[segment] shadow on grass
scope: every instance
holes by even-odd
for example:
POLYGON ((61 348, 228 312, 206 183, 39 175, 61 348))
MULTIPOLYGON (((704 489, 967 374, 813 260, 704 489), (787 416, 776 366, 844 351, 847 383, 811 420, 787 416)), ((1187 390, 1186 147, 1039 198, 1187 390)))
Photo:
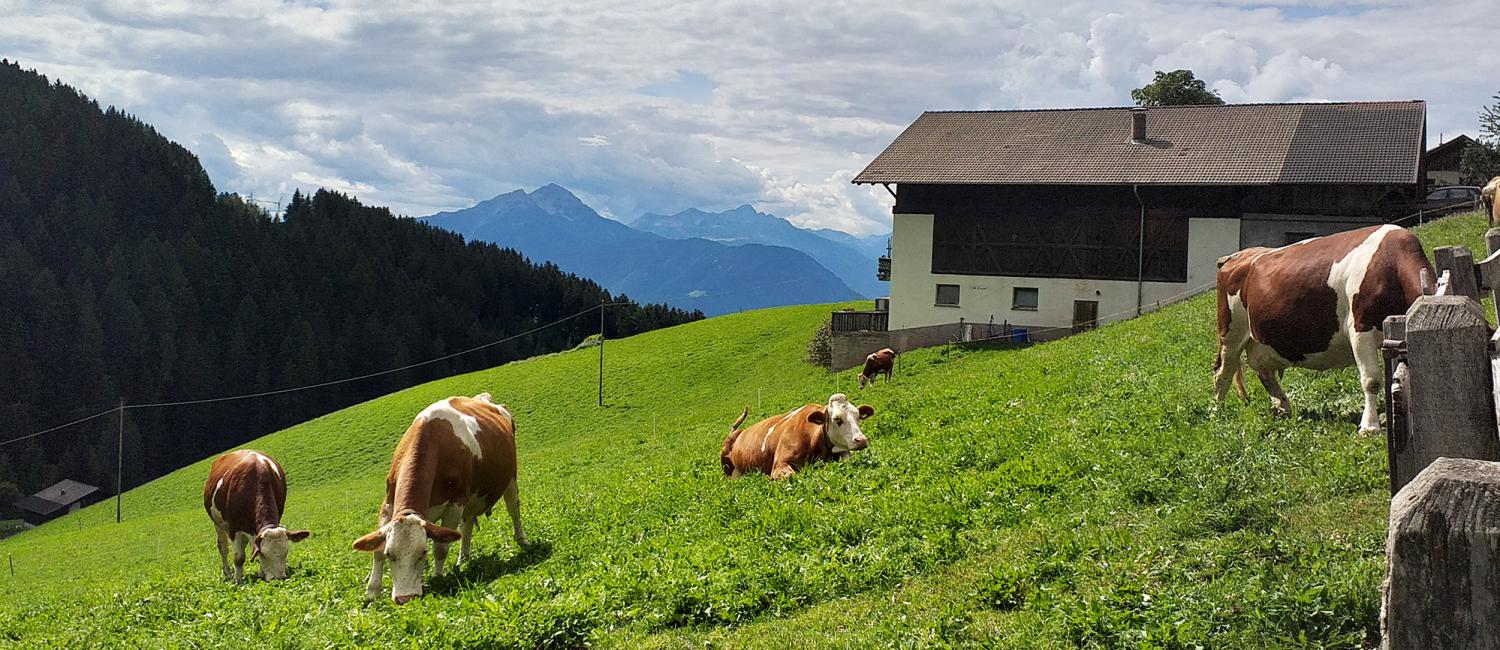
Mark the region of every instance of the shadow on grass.
MULTIPOLYGON (((545 561, 552 553, 552 542, 538 539, 517 552, 506 556, 499 553, 476 554, 466 563, 440 577, 430 578, 430 584, 427 591, 435 595, 450 595, 477 583, 486 583, 504 575, 515 573, 545 561)), ((457 553, 456 543, 452 555, 457 553)))

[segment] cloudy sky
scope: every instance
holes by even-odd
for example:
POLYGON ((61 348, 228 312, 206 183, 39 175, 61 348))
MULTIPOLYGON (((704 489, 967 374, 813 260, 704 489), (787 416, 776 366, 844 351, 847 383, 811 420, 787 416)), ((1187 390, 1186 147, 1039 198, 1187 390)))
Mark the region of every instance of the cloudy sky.
POLYGON ((986 3, 935 3, 904 9, 889 1, 718 3, 634 0, 482 3, 414 0, 393 3, 130 0, 73 3, 0 0, 0 54, 131 112, 199 154, 218 188, 273 200, 299 188, 334 187, 411 216, 460 208, 497 194, 557 181, 609 216, 628 221, 645 212, 730 208, 745 202, 803 224, 872 234, 889 229, 889 199, 883 189, 849 185, 849 179, 923 110, 1124 105, 1155 69, 1191 68, 1230 102, 1427 99, 1430 140, 1477 131, 1476 114, 1500 88, 1500 46, 1495 48, 1494 0, 1444 2, 1294 3, 1026 0, 986 3))

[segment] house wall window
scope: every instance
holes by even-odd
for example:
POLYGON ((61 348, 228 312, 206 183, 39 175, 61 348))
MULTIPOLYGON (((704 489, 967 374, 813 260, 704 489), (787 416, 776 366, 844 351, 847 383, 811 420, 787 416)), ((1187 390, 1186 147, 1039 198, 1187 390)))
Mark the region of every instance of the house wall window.
POLYGON ((936 284, 936 305, 943 306, 959 306, 959 285, 953 284, 936 284))
POLYGON ((1311 232, 1286 232, 1284 238, 1284 245, 1290 245, 1316 236, 1316 234, 1311 232))
POLYGON ((1013 292, 1012 310, 1035 311, 1039 309, 1039 290, 1036 288, 1022 287, 1014 287, 1013 292))

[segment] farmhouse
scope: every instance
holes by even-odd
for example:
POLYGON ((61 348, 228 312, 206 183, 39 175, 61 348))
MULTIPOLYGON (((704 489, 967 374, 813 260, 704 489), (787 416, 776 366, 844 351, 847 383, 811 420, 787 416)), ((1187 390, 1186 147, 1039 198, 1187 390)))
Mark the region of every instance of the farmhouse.
POLYGON ((947 112, 924 112, 853 180, 854 184, 882 184, 894 197, 888 312, 869 319, 835 315, 835 367, 888 344, 900 349, 935 343, 926 332, 959 338, 1001 331, 1017 338, 1047 339, 1129 316, 1213 286, 1216 258, 1250 245, 1275 246, 1397 218, 1422 195, 1426 104, 1421 101, 947 112), (875 330, 841 347, 839 331, 875 330))
POLYGON ((39 525, 97 501, 95 495, 99 492, 99 488, 69 479, 64 479, 33 495, 24 497, 15 503, 22 512, 24 521, 31 526, 39 525))
POLYGON ((1460 184, 1461 179, 1460 170, 1460 164, 1464 150, 1476 142, 1466 135, 1460 135, 1440 144, 1432 149, 1427 151, 1424 157, 1424 166, 1428 182, 1439 186, 1460 184))

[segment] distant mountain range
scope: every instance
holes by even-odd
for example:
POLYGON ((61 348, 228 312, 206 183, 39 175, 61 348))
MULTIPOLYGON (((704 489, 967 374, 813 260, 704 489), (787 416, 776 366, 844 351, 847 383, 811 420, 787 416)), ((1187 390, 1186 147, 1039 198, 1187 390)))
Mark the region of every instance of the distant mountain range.
POLYGON ((787 247, 801 251, 832 272, 863 297, 885 296, 884 284, 876 280, 876 258, 884 252, 885 236, 863 239, 835 230, 804 230, 779 217, 758 211, 747 204, 737 208, 719 213, 710 213, 695 209, 686 210, 673 215, 645 214, 631 224, 633 228, 676 239, 700 238, 731 245, 762 244, 787 247), (880 252, 871 255, 875 245, 880 252), (873 246, 869 240, 877 240, 873 246))
MULTIPOLYGON (((600 215, 563 187, 551 183, 530 193, 519 190, 489 199, 469 208, 420 218, 428 223, 479 240, 515 249, 536 262, 551 261, 565 271, 587 277, 616 292, 628 294, 632 299, 658 301, 711 315, 761 307, 851 300, 867 294, 855 290, 802 249, 764 244, 757 237, 725 234, 733 243, 710 240, 684 225, 672 231, 686 237, 675 238, 635 228, 600 215)), ((866 274, 874 277, 873 259, 865 267, 866 274)), ((789 226, 785 221, 762 214, 755 219, 773 219, 789 226)))

